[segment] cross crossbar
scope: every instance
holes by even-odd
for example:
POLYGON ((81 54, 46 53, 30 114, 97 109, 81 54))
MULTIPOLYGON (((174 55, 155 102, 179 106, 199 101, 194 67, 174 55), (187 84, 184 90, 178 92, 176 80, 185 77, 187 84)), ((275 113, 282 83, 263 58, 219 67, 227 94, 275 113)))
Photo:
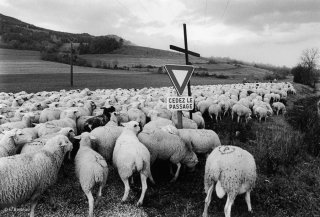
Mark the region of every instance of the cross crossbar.
MULTIPOLYGON (((170 49, 175 50, 179 52, 186 53, 186 50, 182 48, 172 45, 170 45, 170 49)), ((193 52, 188 50, 187 53, 191 55, 196 57, 200 57, 200 54, 193 52)))

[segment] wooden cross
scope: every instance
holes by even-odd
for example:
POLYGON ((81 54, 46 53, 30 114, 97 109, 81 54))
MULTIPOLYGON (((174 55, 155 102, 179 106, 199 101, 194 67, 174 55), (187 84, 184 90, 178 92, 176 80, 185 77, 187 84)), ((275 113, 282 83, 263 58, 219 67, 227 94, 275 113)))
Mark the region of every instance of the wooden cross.
MULTIPOLYGON (((186 28, 186 24, 183 24, 184 34, 184 41, 185 47, 184 49, 173 45, 170 45, 170 49, 180 52, 185 54, 186 65, 191 65, 190 61, 189 63, 189 58, 188 56, 189 54, 196 57, 200 57, 200 54, 190 51, 188 49, 187 35, 186 28)), ((191 96, 191 89, 190 80, 188 83, 188 96, 191 96)), ((189 111, 189 114, 191 120, 192 118, 192 111, 189 111)))

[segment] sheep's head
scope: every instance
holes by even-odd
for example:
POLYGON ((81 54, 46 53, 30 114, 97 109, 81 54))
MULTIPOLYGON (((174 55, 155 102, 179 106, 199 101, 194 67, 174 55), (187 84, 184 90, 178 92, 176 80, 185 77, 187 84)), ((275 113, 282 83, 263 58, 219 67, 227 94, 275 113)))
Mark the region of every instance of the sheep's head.
POLYGON ((140 123, 139 123, 136 121, 132 121, 125 123, 121 123, 121 125, 122 125, 127 129, 131 130, 137 134, 139 131, 140 133, 141 128, 140 127, 140 123))
POLYGON ((80 140, 80 146, 87 146, 91 148, 95 148, 96 143, 97 139, 97 138, 93 136, 88 132, 83 132, 82 134, 74 137, 74 139, 80 140))
POLYGON ((24 133, 21 129, 13 129, 12 131, 14 134, 13 138, 15 142, 15 143, 17 146, 21 145, 25 145, 24 144, 32 141, 33 139, 31 134, 24 133))
POLYGON ((186 165, 189 168, 194 168, 198 162, 198 159, 196 154, 192 151, 188 151, 185 157, 182 159, 182 163, 186 165))

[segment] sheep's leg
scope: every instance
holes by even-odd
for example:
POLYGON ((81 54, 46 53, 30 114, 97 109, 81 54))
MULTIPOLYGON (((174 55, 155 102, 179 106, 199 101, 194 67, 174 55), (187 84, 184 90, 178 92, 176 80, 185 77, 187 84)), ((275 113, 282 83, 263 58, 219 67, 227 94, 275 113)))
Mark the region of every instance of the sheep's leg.
POLYGON ((129 182, 127 178, 122 178, 122 180, 125 186, 125 190, 122 200, 122 202, 125 202, 127 200, 129 193, 130 189, 129 182))
POLYGON ((91 191, 87 192, 89 193, 85 193, 88 199, 89 207, 89 215, 87 216, 92 217, 93 217, 93 211, 94 199, 91 191))
POLYGON ((208 188, 207 196, 205 200, 205 205, 203 213, 203 217, 207 217, 208 215, 208 208, 210 204, 213 190, 214 185, 211 185, 209 189, 208 188))
POLYGON ((251 212, 252 212, 251 202, 250 195, 250 191, 247 191, 245 197, 246 202, 248 207, 248 211, 251 212))
POLYGON ((240 116, 238 115, 237 119, 237 123, 241 122, 240 121, 240 116))
POLYGON ((101 198, 102 194, 102 190, 104 187, 105 183, 101 183, 101 186, 100 184, 99 188, 96 201, 95 202, 95 206, 97 206, 101 198))
POLYGON ((147 176, 145 176, 141 171, 140 175, 142 186, 142 190, 140 198, 138 202, 137 201, 137 206, 139 206, 143 204, 144 197, 147 189, 147 184, 146 179, 147 181, 147 176))
POLYGON ((35 209, 36 206, 38 202, 38 198, 40 195, 39 193, 35 193, 31 198, 32 203, 31 201, 30 217, 34 217, 35 209))
POLYGON ((134 179, 132 175, 130 178, 130 184, 133 185, 134 185, 134 179))
POLYGON ((228 193, 227 201, 225 207, 224 206, 225 217, 231 217, 231 208, 233 204, 234 200, 235 197, 233 195, 229 194, 228 193))
POLYGON ((175 182, 177 179, 178 178, 181 167, 181 163, 177 163, 176 166, 177 164, 177 169, 175 175, 171 180, 170 182, 175 182))

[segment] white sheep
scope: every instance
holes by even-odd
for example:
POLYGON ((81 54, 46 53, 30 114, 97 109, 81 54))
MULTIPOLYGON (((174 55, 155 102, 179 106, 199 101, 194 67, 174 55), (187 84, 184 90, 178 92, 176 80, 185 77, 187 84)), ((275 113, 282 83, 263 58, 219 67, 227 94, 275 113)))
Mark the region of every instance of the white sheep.
POLYGON ((210 203, 213 190, 215 184, 216 193, 219 198, 223 198, 226 193, 227 195, 227 201, 225 206, 224 211, 226 217, 231 217, 231 208, 235 198, 239 194, 246 193, 245 199, 248 207, 248 211, 251 212, 252 210, 250 198, 250 193, 254 187, 257 175, 256 172, 256 166, 255 161, 252 155, 247 151, 235 146, 219 146, 213 150, 206 160, 204 182, 204 186, 207 196, 205 200, 205 205, 203 215, 203 217, 208 217, 208 208, 210 203))
POLYGON ((0 115, 0 125, 5 123, 9 122, 8 117, 7 119, 4 115, 0 115))
POLYGON ((218 104, 211 104, 208 109, 208 112, 211 119, 213 120, 213 115, 215 115, 216 122, 218 122, 218 118, 220 118, 221 121, 221 116, 222 110, 220 105, 218 104))
POLYGON ((26 143, 32 141, 32 137, 28 134, 23 133, 21 129, 13 129, 9 131, 4 131, 4 135, 1 137, 0 144, 0 158, 3 157, 12 156, 10 155, 15 155, 20 148, 21 147, 26 143))
POLYGON ((238 118, 237 116, 237 121, 239 124, 240 120, 240 117, 244 116, 246 123, 248 123, 248 122, 251 118, 251 114, 252 114, 251 110, 247 107, 239 103, 235 104, 232 108, 232 121, 234 117, 234 114, 237 114, 238 118))
POLYGON ((106 184, 108 173, 108 167, 106 162, 102 156, 98 153, 92 149, 92 142, 95 138, 86 132, 75 138, 80 139, 80 147, 75 158, 75 169, 76 175, 79 180, 81 187, 83 191, 86 195, 88 200, 89 208, 89 217, 93 217, 94 199, 92 193, 93 188, 97 184, 99 184, 99 189, 97 198, 96 203, 97 204, 101 197, 103 188, 106 184))
POLYGON ((34 119, 34 114, 32 113, 26 113, 23 117, 21 121, 11 122, 5 123, 1 125, 0 126, 0 131, 6 130, 10 130, 14 128, 21 129, 29 127, 33 126, 32 125, 32 123, 34 119))
MULTIPOLYGON (((198 130, 199 129, 204 129, 205 127, 205 122, 203 117, 200 111, 196 111, 198 112, 192 113, 192 120, 196 122, 198 130)), ((189 112, 183 111, 183 116, 187 117, 185 118, 190 118, 190 116, 189 112)))
POLYGON ((265 118, 265 123, 266 121, 266 120, 269 115, 269 113, 267 109, 263 107, 259 106, 255 108, 254 111, 255 114, 258 118, 259 116, 259 122, 261 122, 261 119, 264 118, 265 118))
POLYGON ((178 133, 179 135, 186 144, 190 144, 192 147, 194 152, 197 153, 206 153, 210 152, 216 147, 221 145, 221 143, 219 137, 213 130, 199 129, 178 129, 178 133))
POLYGON ((106 125, 102 127, 98 127, 91 131, 90 134, 96 138, 96 149, 106 160, 110 162, 112 160, 112 156, 115 144, 117 139, 123 131, 123 127, 117 126, 117 124, 112 121, 109 121, 106 125))
POLYGON ((272 106, 274 109, 277 115, 278 115, 280 111, 281 111, 283 115, 286 113, 286 109, 284 104, 280 102, 274 102, 272 105, 272 106))
POLYGON ((50 124, 54 125, 58 127, 71 127, 73 128, 76 135, 77 135, 77 130, 76 121, 80 116, 80 114, 78 110, 66 110, 64 115, 62 119, 56 120, 54 120, 46 122, 46 124, 50 124))
POLYGON ((56 108, 47 108, 43 110, 42 110, 40 114, 39 121, 39 123, 44 123, 48 121, 55 120, 56 120, 60 119, 60 115, 62 111, 60 109, 56 108))
POLYGON ((151 164, 153 164, 156 159, 168 160, 173 164, 177 165, 177 170, 174 176, 171 180, 171 182, 175 182, 178 178, 181 166, 181 163, 186 165, 190 168, 194 168, 197 163, 198 163, 198 159, 196 155, 192 150, 192 146, 184 143, 180 136, 170 133, 169 133, 155 127, 154 129, 146 131, 144 130, 138 134, 139 140, 147 147, 150 152, 151 158, 151 164))
POLYGON ((43 148, 47 141, 52 138, 58 135, 63 135, 65 136, 72 142, 75 136, 75 133, 73 129, 69 127, 65 127, 67 128, 61 128, 60 131, 59 131, 55 133, 47 134, 43 136, 25 144, 22 148, 20 153, 28 153, 37 151, 43 148))
POLYGON ((9 207, 13 205, 24 203, 30 200, 31 206, 30 217, 34 217, 35 208, 41 195, 45 190, 56 182, 58 174, 60 168, 66 152, 72 150, 72 145, 66 136, 56 136, 47 142, 43 149, 38 152, 23 154, 0 158, 0 177, 7 177, 0 179, 0 207, 9 207))
POLYGON ((130 189, 129 183, 128 179, 132 176, 134 172, 140 173, 140 175, 142 186, 142 190, 140 198, 137 204, 138 206, 143 204, 144 197, 147 189, 147 183, 146 181, 148 177, 153 184, 154 182, 150 169, 150 154, 148 150, 137 138, 137 134, 140 130, 139 123, 135 121, 131 121, 127 123, 123 123, 124 127, 123 131, 117 140, 115 146, 113 154, 113 165, 117 168, 119 175, 123 182, 125 186, 125 191, 123 196, 122 201, 126 201, 128 197, 130 189))
MULTIPOLYGON (((197 129, 198 127, 197 123, 195 121, 183 116, 182 117, 182 127, 185 129, 197 129)), ((176 127, 177 125, 178 127, 178 116, 177 112, 173 112, 172 115, 172 120, 176 127)))

